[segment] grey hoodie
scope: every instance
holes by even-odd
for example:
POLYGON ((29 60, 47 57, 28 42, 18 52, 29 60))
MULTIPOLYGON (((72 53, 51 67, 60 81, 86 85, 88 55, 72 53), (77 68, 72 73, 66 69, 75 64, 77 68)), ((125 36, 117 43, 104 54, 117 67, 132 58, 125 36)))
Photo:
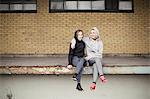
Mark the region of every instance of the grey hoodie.
POLYGON ((94 41, 93 42, 92 38, 88 37, 84 37, 83 41, 84 41, 86 45, 86 49, 87 55, 86 60, 89 60, 90 58, 99 57, 97 58, 102 58, 103 48, 103 44, 99 37, 99 30, 95 27, 94 27, 90 30, 92 30, 92 29, 96 31, 97 37, 98 38, 94 41))

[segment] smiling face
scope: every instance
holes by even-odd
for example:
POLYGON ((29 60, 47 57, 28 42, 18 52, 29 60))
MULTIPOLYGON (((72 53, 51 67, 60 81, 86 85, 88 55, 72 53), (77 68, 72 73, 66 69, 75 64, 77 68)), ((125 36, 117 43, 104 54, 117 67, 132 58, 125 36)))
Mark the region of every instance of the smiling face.
POLYGON ((81 31, 77 33, 77 38, 80 42, 82 40, 83 36, 83 32, 81 31))
POLYGON ((93 39, 96 39, 97 38, 97 34, 95 30, 91 30, 89 37, 93 39))

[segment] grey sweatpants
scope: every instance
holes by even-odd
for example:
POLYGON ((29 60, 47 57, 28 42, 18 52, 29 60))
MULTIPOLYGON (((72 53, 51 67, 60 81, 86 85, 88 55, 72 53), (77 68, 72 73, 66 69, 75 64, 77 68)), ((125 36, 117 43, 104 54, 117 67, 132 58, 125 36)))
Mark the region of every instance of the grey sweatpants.
POLYGON ((84 58, 80 58, 76 56, 74 56, 73 59, 73 65, 76 66, 76 73, 78 74, 77 77, 77 82, 80 83, 81 78, 83 69, 83 65, 85 61, 84 58))
POLYGON ((93 82, 96 82, 99 75, 103 75, 102 63, 102 59, 100 58, 92 58, 88 61, 92 61, 93 63, 93 82))

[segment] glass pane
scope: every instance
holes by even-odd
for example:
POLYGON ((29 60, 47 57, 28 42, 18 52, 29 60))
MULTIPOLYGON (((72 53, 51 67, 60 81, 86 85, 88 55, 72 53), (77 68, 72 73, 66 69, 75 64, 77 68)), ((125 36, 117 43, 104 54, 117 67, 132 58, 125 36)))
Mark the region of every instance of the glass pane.
POLYGON ((96 0, 92 1, 92 9, 95 10, 104 10, 105 8, 105 4, 104 0, 96 0))
POLYGON ((52 0, 51 3, 51 9, 63 9, 63 0, 52 0))
POLYGON ((24 0, 24 3, 36 3, 36 0, 24 0))
POLYGON ((81 10, 91 10, 91 1, 79 1, 78 4, 78 9, 81 10))
POLYGON ((10 10, 23 10, 23 5, 21 4, 11 4, 10 6, 10 10))
POLYGON ((132 1, 119 1, 119 10, 132 10, 132 1))
POLYGON ((10 3, 23 3, 23 0, 10 0, 10 3))
POLYGON ((118 9, 118 4, 119 6, 118 1, 119 0, 105 0, 105 6, 106 4, 105 8, 106 10, 113 11, 117 11, 118 9))
POLYGON ((24 4, 24 10, 36 10, 36 4, 24 4))
POLYGON ((118 1, 119 0, 113 0, 111 1, 112 5, 112 9, 110 10, 118 10, 118 4, 119 6, 118 1))
POLYGON ((0 4, 0 11, 10 10, 9 9, 9 5, 7 4, 0 4))
POLYGON ((65 9, 70 10, 77 10, 77 1, 66 1, 65 4, 65 9))
POLYGON ((111 0, 105 0, 105 5, 106 5, 105 9, 108 10, 112 10, 112 4, 111 0))
POLYGON ((0 0, 0 3, 10 3, 8 2, 13 3, 36 3, 36 0, 0 0))
POLYGON ((11 1, 9 0, 0 0, 0 3, 9 3, 11 1))

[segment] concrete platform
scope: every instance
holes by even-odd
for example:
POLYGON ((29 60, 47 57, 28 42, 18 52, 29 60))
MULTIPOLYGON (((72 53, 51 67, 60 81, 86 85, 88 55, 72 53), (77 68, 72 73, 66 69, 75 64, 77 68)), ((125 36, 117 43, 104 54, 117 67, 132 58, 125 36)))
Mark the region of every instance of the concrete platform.
MULTIPOLYGON (((71 74, 75 72, 75 68, 74 68, 70 70, 66 68, 67 64, 67 56, 62 55, 64 56, 38 57, 0 57, 0 74, 71 74)), ((150 74, 150 62, 148 57, 130 57, 112 56, 108 56, 103 58, 103 65, 104 73, 107 74, 150 74)), ((88 66, 84 68, 84 74, 92 74, 92 66, 88 66)))
POLYGON ((150 75, 106 75, 107 80, 108 78, 108 83, 104 84, 102 84, 98 79, 97 84, 97 86, 95 91, 91 91, 89 87, 92 81, 92 75, 83 75, 81 80, 81 84, 84 90, 83 92, 80 92, 75 89, 76 87, 76 82, 71 79, 72 75, 58 75, 60 76, 52 75, 0 75, 0 99, 8 99, 6 95, 12 95, 12 99, 150 99, 150 75))

